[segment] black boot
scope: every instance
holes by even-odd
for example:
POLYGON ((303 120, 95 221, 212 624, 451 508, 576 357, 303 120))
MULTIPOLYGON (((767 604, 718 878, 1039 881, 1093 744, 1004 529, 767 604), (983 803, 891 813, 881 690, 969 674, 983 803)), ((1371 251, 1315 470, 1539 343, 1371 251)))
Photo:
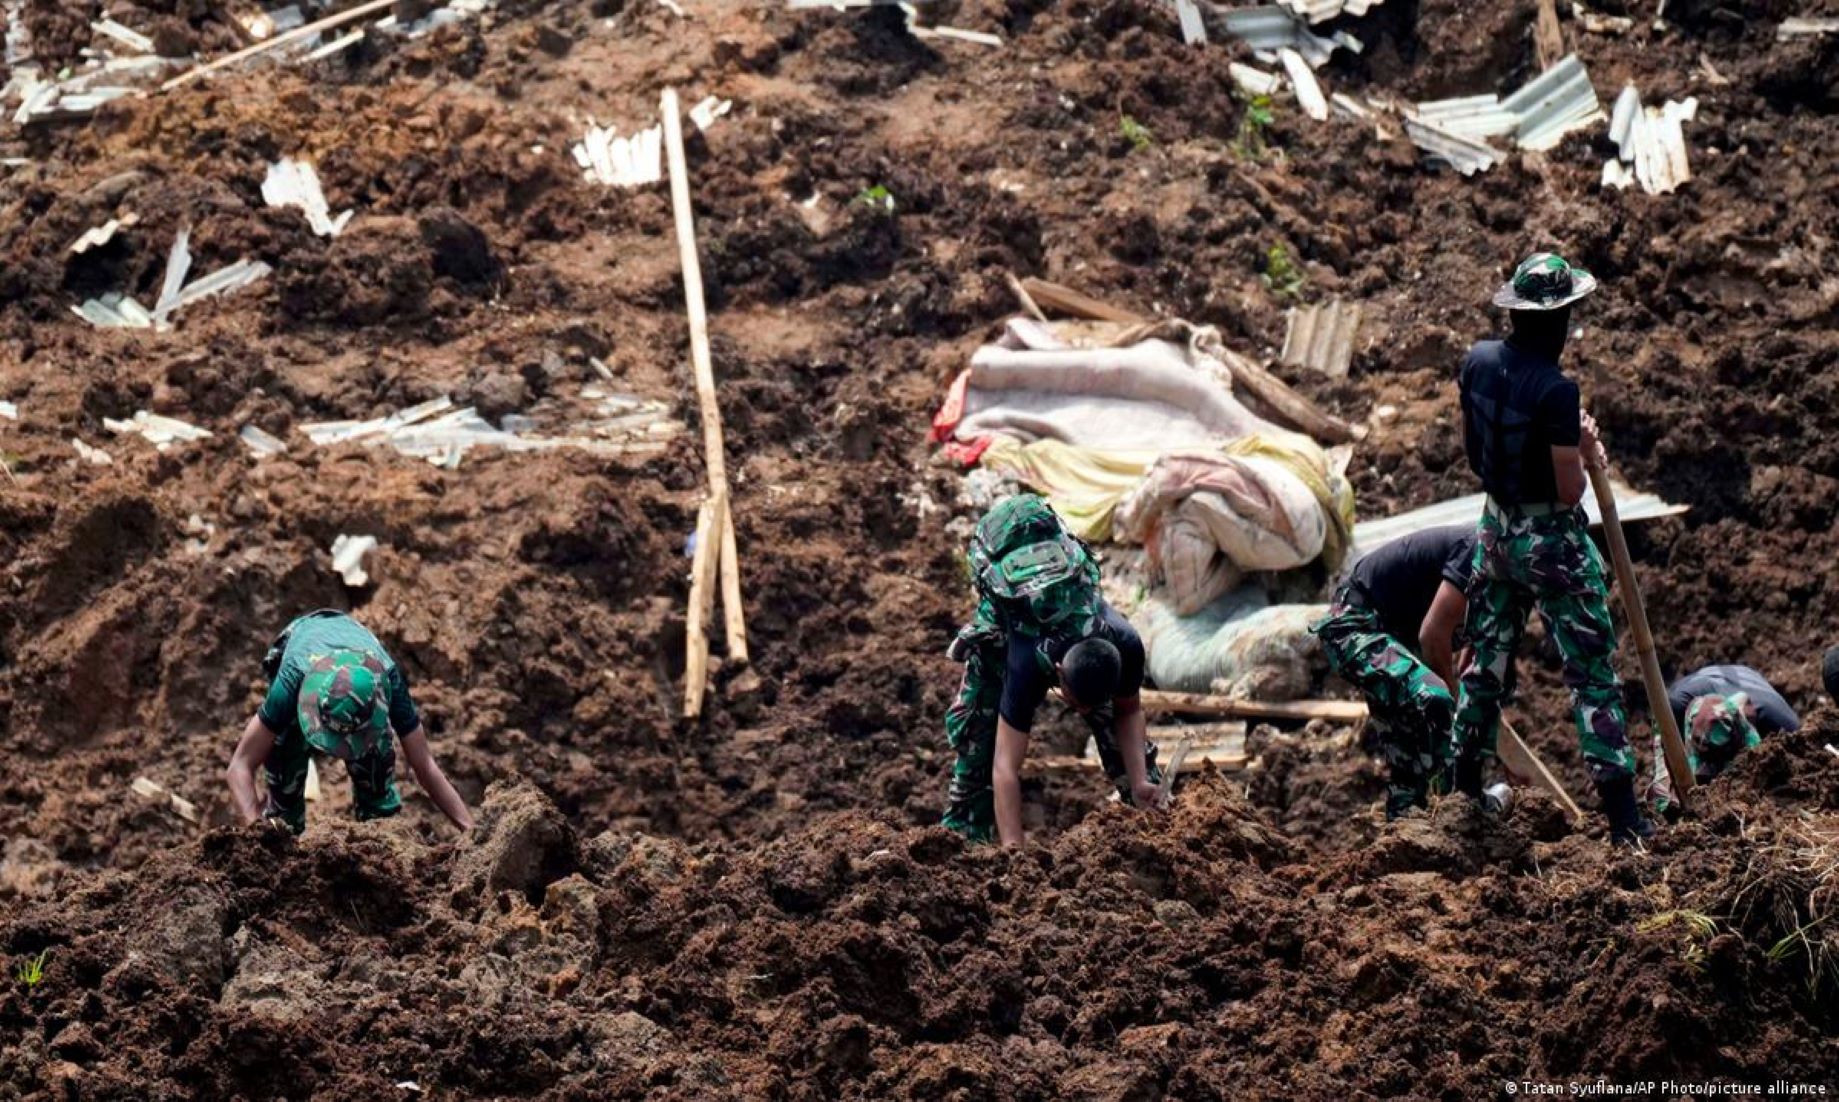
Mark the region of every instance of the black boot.
POLYGON ((1483 798, 1483 765, 1480 757, 1461 756, 1457 758, 1452 767, 1452 790, 1476 803, 1480 803, 1483 798))
POLYGON ((1655 827, 1641 812, 1635 799, 1633 776, 1624 776, 1601 782, 1597 788, 1609 824, 1611 844, 1631 847, 1654 837, 1655 827))

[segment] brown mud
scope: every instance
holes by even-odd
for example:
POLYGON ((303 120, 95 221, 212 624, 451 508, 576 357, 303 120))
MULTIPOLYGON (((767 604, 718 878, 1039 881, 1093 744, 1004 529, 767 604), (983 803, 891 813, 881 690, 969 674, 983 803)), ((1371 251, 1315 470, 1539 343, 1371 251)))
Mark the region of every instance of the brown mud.
MULTIPOLYGON (((943 21, 1002 35, 1005 48, 912 40, 890 11, 797 13, 732 5, 505 3, 489 20, 106 106, 90 123, 1 131, 0 234, 0 400, 0 451, 19 483, 0 482, 0 981, 0 1096, 404 1098, 403 1080, 441 1097, 1481 1097, 1514 1077, 1801 1079, 1839 1089, 1834 990, 1806 924, 1833 910, 1804 869, 1834 845, 1836 716, 1819 705, 1818 657, 1839 614, 1838 36, 1775 42, 1784 2, 1669 3, 1668 27, 1603 37, 1563 24, 1605 100, 1633 79, 1648 102, 1697 94, 1692 182, 1672 197, 1598 190, 1602 128, 1464 180, 1344 119, 1316 125, 1281 100, 1262 157, 1244 153, 1225 44, 1189 51, 1161 7, 1120 1, 964 0, 943 21), (943 647, 965 610, 954 473, 929 462, 924 428, 946 382, 1013 307, 1002 274, 1038 274, 1208 324, 1254 354, 1281 342, 1285 306, 1258 278, 1275 244, 1305 271, 1304 298, 1362 297, 1370 319, 1346 382, 1292 378, 1331 409, 1376 427, 1351 468, 1365 516, 1470 492, 1449 377, 1467 343, 1496 324, 1486 297, 1512 256, 1554 246, 1601 277, 1572 356, 1617 468, 1692 512, 1630 533, 1665 667, 1746 660, 1812 715, 1812 732, 1764 747, 1646 856, 1617 855, 1531 797, 1504 823, 1477 825, 1445 805, 1431 819, 1381 826, 1377 766, 1332 732, 1262 731, 1259 771, 1193 780, 1166 821, 1105 807, 1095 780, 1031 780, 1038 846, 1022 855, 964 849, 935 824, 949 759, 938 727, 956 679, 943 647), (420 795, 390 824, 345 824, 337 781, 298 845, 234 830, 219 775, 258 694, 263 647, 290 615, 318 606, 351 607, 408 670, 441 759, 471 804, 494 785, 477 843, 457 843, 420 795), (703 476, 668 194, 583 184, 567 151, 588 120, 649 126, 663 84, 736 103, 689 151, 742 558, 753 668, 718 668, 705 724, 678 721, 687 558, 703 476), (672 403, 692 428, 657 459, 472 451, 455 471, 359 445, 309 448, 299 423, 374 416, 436 396, 561 428, 582 415, 594 357, 631 393, 672 403), (108 289, 154 298, 173 233, 189 224, 199 272, 247 256, 275 269, 252 288, 189 308, 171 333, 92 330, 69 307, 108 289), (336 241, 260 200, 265 165, 283 154, 315 161, 333 209, 360 212, 336 241), (165 452, 102 428, 146 408, 214 432, 165 452), (346 590, 326 552, 340 532, 376 534, 369 587, 346 590), (126 790, 141 775, 198 804, 198 827, 126 790), (83 230, 129 210, 140 222, 82 257, 67 251, 83 230), (256 462, 235 438, 249 422, 290 440, 287 455, 256 462), (46 979, 27 988, 13 965, 45 951, 46 979), (112 466, 79 464, 70 437, 108 449, 112 466), (878 186, 895 198, 891 216, 855 199, 878 186)), ((1333 89, 1419 98, 1515 87, 1532 72, 1531 5, 1391 1, 1347 24, 1370 48, 1323 71, 1333 89)), ((1534 627, 1524 652, 1517 722, 1591 807, 1550 648, 1534 627)), ((212 57, 235 47, 207 4, 149 0, 110 11, 212 57)), ((88 44, 88 17, 27 0, 34 45, 55 65, 88 44)))

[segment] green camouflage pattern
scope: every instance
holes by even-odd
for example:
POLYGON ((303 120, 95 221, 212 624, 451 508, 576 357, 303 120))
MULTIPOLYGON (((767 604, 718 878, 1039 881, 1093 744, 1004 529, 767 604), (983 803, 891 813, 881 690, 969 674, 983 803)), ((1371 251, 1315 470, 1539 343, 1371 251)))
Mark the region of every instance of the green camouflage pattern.
MULTIPOLYGON (((282 822, 295 835, 303 834, 306 824, 305 788, 310 750, 305 740, 290 738, 274 746, 264 767, 267 800, 264 817, 282 822)), ((386 741, 381 751, 345 761, 352 787, 354 817, 360 821, 390 817, 400 812, 401 800, 394 780, 395 754, 392 746, 386 741)))
POLYGON ((1529 614, 1536 608, 1560 654, 1586 768, 1598 786, 1634 775, 1634 760, 1628 742, 1626 717, 1613 661, 1616 644, 1603 561, 1589 537, 1584 510, 1575 508, 1541 516, 1528 516, 1490 501, 1480 520, 1466 628, 1474 656, 1461 678, 1452 742, 1456 757, 1480 759, 1494 756, 1502 704, 1513 683, 1513 659, 1529 614))
MULTIPOLYGON (((1687 708, 1685 728, 1682 732, 1689 767, 1698 783, 1708 782, 1722 773, 1740 752, 1760 746, 1761 736, 1753 722, 1754 708, 1747 693, 1740 692, 1727 695, 1714 694, 1695 698, 1687 708)), ((1657 811, 1666 813, 1675 803, 1670 775, 1666 769, 1661 735, 1657 726, 1654 737, 1654 774, 1646 793, 1657 811)))
POLYGON ((319 751, 349 761, 372 756, 391 745, 389 714, 390 697, 384 664, 374 655, 351 650, 341 650, 311 657, 298 694, 297 720, 306 742, 319 751))
POLYGON ((1327 616, 1309 628, 1321 641, 1331 669, 1363 693, 1369 706, 1368 730, 1389 770, 1386 815, 1394 819, 1412 807, 1426 807, 1433 783, 1440 783, 1448 765, 1450 732, 1456 705, 1449 689, 1410 647, 1384 630, 1378 613, 1363 606, 1348 586, 1341 587, 1327 616))
POLYGON ((1099 567, 1086 545, 1070 533, 1044 498, 1026 493, 1013 495, 994 505, 977 524, 968 552, 969 571, 980 596, 991 603, 998 621, 1005 629, 1038 635, 1052 629, 1087 634, 1100 613, 1099 567))
MULTIPOLYGON (((995 833, 992 781, 994 753, 1006 664, 1006 635, 996 601, 980 598, 970 623, 960 630, 952 652, 961 656, 965 668, 958 693, 945 718, 946 736, 955 756, 942 825, 976 842, 993 841, 995 833)), ((1116 743, 1113 707, 1108 703, 1082 713, 1098 748, 1103 770, 1126 803, 1135 803, 1121 753, 1116 743)), ((1146 742, 1146 774, 1151 783, 1160 783, 1155 746, 1146 742)))

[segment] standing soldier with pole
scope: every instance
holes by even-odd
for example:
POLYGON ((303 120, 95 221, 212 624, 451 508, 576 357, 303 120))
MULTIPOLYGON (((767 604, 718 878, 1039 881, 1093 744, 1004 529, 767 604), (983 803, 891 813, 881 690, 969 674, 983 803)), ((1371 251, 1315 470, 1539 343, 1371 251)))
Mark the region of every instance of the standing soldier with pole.
POLYGON ((1584 456, 1601 454, 1593 420, 1581 412, 1578 386, 1557 365, 1568 335, 1570 305, 1595 290, 1596 279, 1553 254, 1538 254, 1523 261, 1492 301, 1511 312, 1512 333, 1506 340, 1478 342, 1462 365, 1460 388, 1467 458, 1489 496, 1479 523, 1467 625, 1474 657, 1461 677, 1453 739, 1456 790, 1480 801, 1486 759, 1494 756, 1502 702, 1512 685, 1514 655, 1529 613, 1536 607, 1561 655, 1585 763, 1599 792, 1614 843, 1632 845, 1654 833, 1634 799, 1634 763, 1613 656, 1616 644, 1603 561, 1590 539, 1581 500, 1589 485, 1584 456))

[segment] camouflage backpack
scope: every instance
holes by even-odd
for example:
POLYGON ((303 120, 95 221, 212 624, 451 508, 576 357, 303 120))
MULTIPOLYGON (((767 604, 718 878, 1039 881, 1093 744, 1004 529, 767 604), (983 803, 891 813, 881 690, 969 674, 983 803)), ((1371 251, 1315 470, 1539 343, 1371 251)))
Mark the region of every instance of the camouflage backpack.
POLYGON ((1097 614, 1100 602, 1098 563, 1085 544, 1066 529, 1058 516, 1041 497, 1031 494, 1017 494, 998 503, 977 523, 968 553, 971 574, 979 593, 996 607, 1007 628, 1032 628, 1041 633, 1059 630, 1083 631, 1097 614))

